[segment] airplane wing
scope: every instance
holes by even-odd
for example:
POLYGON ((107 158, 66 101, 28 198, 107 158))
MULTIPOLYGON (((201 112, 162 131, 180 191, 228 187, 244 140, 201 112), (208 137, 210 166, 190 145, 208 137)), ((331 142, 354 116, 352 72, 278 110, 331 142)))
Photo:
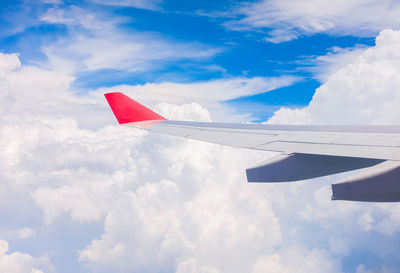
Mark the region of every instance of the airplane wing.
POLYGON ((385 202, 395 202, 400 201, 400 126, 328 126, 245 124, 179 121, 168 120, 123 94, 118 92, 104 94, 119 124, 151 131, 240 148, 280 152, 281 154, 246 170, 248 182, 288 182, 314 178, 359 169, 365 169, 360 173, 332 185, 332 200, 343 200, 385 202))

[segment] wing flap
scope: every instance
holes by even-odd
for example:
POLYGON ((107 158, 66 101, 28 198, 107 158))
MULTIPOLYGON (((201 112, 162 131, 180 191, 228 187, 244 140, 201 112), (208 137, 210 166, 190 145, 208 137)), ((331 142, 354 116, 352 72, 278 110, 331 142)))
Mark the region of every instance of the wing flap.
POLYGON ((332 185, 332 200, 364 201, 371 202, 396 202, 400 201, 400 162, 391 161, 387 161, 378 165, 366 169, 362 172, 350 177, 339 183, 332 185))
POLYGON ((383 160, 350 157, 334 156, 321 155, 303 154, 283 154, 277 156, 262 163, 246 170, 247 178, 248 182, 289 182, 310 179, 354 170, 373 166, 383 162, 383 160))

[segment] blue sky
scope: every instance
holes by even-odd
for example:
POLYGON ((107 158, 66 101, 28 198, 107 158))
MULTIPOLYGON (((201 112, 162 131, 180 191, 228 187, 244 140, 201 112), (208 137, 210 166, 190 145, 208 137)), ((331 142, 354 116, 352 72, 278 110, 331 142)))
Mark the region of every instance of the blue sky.
MULTIPOLYGON (((245 17, 236 10, 250 3, 237 1, 220 1, 216 3, 205 1, 169 1, 157 3, 144 9, 130 6, 116 6, 102 5, 88 1, 66 1, 57 5, 26 1, 2 1, 1 6, 1 28, 4 29, 0 45, 4 53, 18 52, 22 62, 43 65, 48 57, 44 52, 43 48, 59 39, 73 39, 74 35, 94 35, 93 31, 78 23, 74 26, 65 21, 42 20, 49 8, 67 10, 75 7, 75 16, 95 16, 94 25, 99 20, 104 24, 110 24, 123 35, 147 35, 154 39, 169 43, 168 47, 187 45, 195 50, 188 57, 178 58, 167 56, 155 57, 148 69, 136 69, 134 61, 128 59, 121 67, 96 67, 72 72, 75 78, 73 88, 82 92, 95 88, 111 86, 119 84, 144 84, 150 82, 193 82, 236 77, 266 77, 288 75, 298 76, 299 80, 295 84, 269 92, 237 98, 226 103, 235 107, 238 111, 251 112, 257 121, 263 121, 270 117, 280 106, 304 106, 309 103, 316 89, 321 83, 311 68, 324 70, 318 67, 319 63, 313 61, 317 56, 326 55, 335 47, 344 48, 351 48, 374 45, 374 37, 360 37, 356 35, 330 35, 326 33, 301 34, 299 38, 280 43, 272 43, 264 40, 273 28, 267 27, 238 30, 230 28, 227 24, 245 17), (196 50, 213 51, 202 56, 196 57, 196 50)), ((66 16, 72 18, 74 11, 70 10, 66 16)), ((72 59, 79 57, 71 55, 72 59)), ((118 50, 116 47, 109 50, 118 50)))
POLYGON ((246 184, 245 169, 274 155, 270 153, 249 151, 167 137, 118 127, 102 95, 108 91, 123 91, 168 118, 209 121, 321 124, 398 124, 400 96, 400 4, 395 1, 268 0, 248 1, 89 0, 83 1, 39 0, 0 1, 0 208, 0 271, 8 272, 103 272, 252 273, 271 272, 298 273, 335 272, 356 273, 399 272, 400 208, 398 204, 349 203, 330 200, 330 186, 350 174, 339 175, 284 185, 246 184))

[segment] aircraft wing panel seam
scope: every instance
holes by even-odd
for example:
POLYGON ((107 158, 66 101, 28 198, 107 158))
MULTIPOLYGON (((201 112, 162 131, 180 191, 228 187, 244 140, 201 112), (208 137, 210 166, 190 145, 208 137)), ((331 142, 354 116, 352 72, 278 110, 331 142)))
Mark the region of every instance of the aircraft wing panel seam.
POLYGON ((317 142, 297 141, 293 141, 279 140, 275 140, 263 144, 257 145, 260 146, 267 144, 280 142, 283 143, 291 143, 304 144, 329 145, 343 146, 362 147, 373 147, 392 148, 400 148, 400 146, 390 146, 386 145, 360 144, 348 144, 344 143, 326 142, 317 142))
POLYGON ((245 171, 249 182, 281 182, 296 181, 334 174, 353 170, 366 168, 366 170, 337 184, 332 185, 332 200, 344 200, 385 202, 400 201, 400 185, 398 181, 400 174, 400 126, 380 126, 292 125, 283 125, 199 122, 183 121, 170 121, 123 94, 118 92, 104 94, 119 124, 144 130, 233 147, 282 153, 280 155, 245 171))
POLYGON ((277 136, 281 134, 275 133, 270 133, 264 132, 266 133, 256 132, 252 132, 240 131, 240 129, 238 129, 230 128, 233 130, 214 129, 216 128, 207 127, 203 127, 187 126, 183 126, 175 125, 163 124, 161 123, 156 125, 166 127, 180 128, 191 129, 202 131, 208 132, 206 131, 219 132, 226 133, 247 134, 260 135, 277 136))
MULTIPOLYGON (((266 141, 266 142, 249 147, 251 149, 255 149, 259 146, 277 142, 293 143, 304 144, 311 144, 334 145, 338 145, 364 147, 382 147, 387 148, 396 147, 400 147, 400 146, 381 145, 371 144, 359 144, 341 143, 337 143, 332 141, 326 142, 304 141, 292 141, 281 139, 277 139, 272 141, 266 141)), ((262 135, 279 137, 280 134, 257 133, 243 132, 238 131, 234 130, 233 131, 219 130, 212 129, 206 128, 201 128, 185 126, 174 125, 166 124, 157 124, 157 126, 168 127, 182 128, 195 130, 197 131, 188 134, 184 136, 189 138, 203 132, 215 132, 239 134, 248 135, 262 135)))

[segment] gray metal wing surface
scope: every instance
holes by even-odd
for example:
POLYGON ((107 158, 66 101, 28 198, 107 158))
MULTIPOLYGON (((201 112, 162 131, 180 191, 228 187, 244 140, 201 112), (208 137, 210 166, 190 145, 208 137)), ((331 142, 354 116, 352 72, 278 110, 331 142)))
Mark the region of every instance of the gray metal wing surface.
POLYGON ((248 182, 289 182, 307 179, 359 169, 365 170, 359 175, 332 185, 333 195, 332 200, 342 200, 387 202, 400 201, 400 126, 333 126, 287 125, 247 124, 178 121, 167 120, 140 104, 121 93, 107 93, 106 97, 119 123, 123 125, 176 136, 240 148, 280 152, 279 156, 268 160, 246 170, 248 182))

